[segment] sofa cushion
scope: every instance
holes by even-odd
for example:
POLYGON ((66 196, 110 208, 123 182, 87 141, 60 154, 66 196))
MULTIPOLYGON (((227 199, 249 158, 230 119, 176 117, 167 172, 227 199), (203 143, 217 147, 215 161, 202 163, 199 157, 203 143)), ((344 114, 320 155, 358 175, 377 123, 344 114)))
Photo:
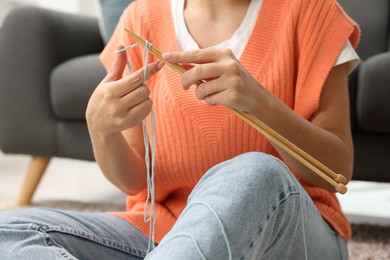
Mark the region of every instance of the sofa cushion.
POLYGON ((390 136, 389 134, 371 133, 363 131, 353 131, 354 153, 353 180, 371 181, 380 182, 390 182, 390 165, 388 162, 389 158, 390 136))
POLYGON ((356 107, 357 95, 358 77, 360 69, 361 63, 359 63, 359 64, 355 70, 350 74, 348 79, 349 89, 349 93, 350 113, 350 117, 351 129, 353 130, 357 128, 357 118, 356 107))
POLYGON ((93 161, 94 158, 91 141, 89 135, 88 129, 86 123, 81 121, 60 121, 57 125, 57 138, 58 146, 57 144, 58 154, 59 157, 79 159, 93 161))
POLYGON ((91 55, 83 56, 69 60, 57 66, 52 72, 50 82, 50 90, 51 102, 54 114, 58 119, 73 120, 84 120, 87 104, 92 93, 97 86, 106 74, 106 72, 99 59, 98 54, 93 54, 91 55))
POLYGON ((101 12, 100 27, 101 33, 105 43, 107 43, 111 36, 121 15, 124 10, 132 1, 133 0, 99 0, 100 14, 101 12))
POLYGON ((390 64, 390 53, 382 53, 374 56, 365 61, 361 66, 359 76, 359 80, 357 94, 357 122, 360 129, 377 133, 390 133, 390 84, 389 86, 390 78, 389 70, 390 64))

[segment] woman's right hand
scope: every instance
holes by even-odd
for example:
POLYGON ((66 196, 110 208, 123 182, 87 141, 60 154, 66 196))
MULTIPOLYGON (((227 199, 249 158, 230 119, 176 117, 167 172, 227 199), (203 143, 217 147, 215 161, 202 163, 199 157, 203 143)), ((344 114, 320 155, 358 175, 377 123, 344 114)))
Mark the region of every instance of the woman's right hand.
MULTIPOLYGON (((144 67, 128 76, 122 77, 127 61, 126 52, 117 53, 110 71, 96 88, 89 101, 86 113, 86 117, 89 129, 98 135, 103 137, 111 135, 133 127, 137 125, 150 113, 152 106, 152 102, 149 97, 150 91, 144 83, 143 85, 144 67)), ((157 61, 147 65, 147 79, 160 70, 164 64, 162 61, 157 61)), ((117 49, 122 49, 124 46, 118 46, 117 49)))

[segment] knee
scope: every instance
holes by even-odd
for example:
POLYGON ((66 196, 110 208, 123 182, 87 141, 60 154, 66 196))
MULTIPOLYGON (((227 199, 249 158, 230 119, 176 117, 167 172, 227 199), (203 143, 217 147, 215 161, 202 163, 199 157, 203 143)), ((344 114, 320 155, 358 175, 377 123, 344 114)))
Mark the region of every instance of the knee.
POLYGON ((19 212, 22 211, 18 209, 16 210, 9 210, 0 212, 0 226, 6 225, 10 225, 14 224, 18 221, 19 217, 19 212))
POLYGON ((24 209, 17 209, 6 211, 0 213, 0 226, 4 225, 8 226, 13 225, 23 225, 28 224, 26 225, 42 222, 38 220, 47 214, 47 212, 45 212, 45 209, 35 208, 28 208, 24 209))
POLYGON ((235 164, 241 164, 241 166, 245 166, 249 168, 251 168, 258 171, 268 168, 272 169, 281 164, 281 161, 275 157, 271 155, 265 153, 259 152, 247 152, 249 153, 244 153, 237 156, 231 159, 231 162, 235 164))
POLYGON ((227 194, 225 193, 235 194, 234 197, 244 197, 242 198, 255 197, 272 196, 273 193, 276 196, 285 189, 297 191, 297 182, 292 174, 283 162, 273 156, 267 154, 256 152, 251 152, 242 154, 227 161, 217 165, 208 171, 195 188, 193 193, 203 190, 215 190, 216 193, 227 194))
MULTIPOLYGON (((240 188, 235 189, 239 193, 235 195, 247 199, 251 198, 253 202, 260 199, 258 198, 267 198, 268 202, 274 205, 288 197, 295 194, 305 194, 303 189, 296 178, 284 163, 280 159, 268 154, 257 152, 251 152, 249 153, 242 154, 232 159, 232 163, 234 171, 234 176, 232 185, 236 185, 240 188)), ((263 203, 267 200, 261 199, 262 203, 263 203)))
MULTIPOLYGON (((0 212, 0 245, 3 246, 7 243, 12 243, 15 245, 24 241, 29 238, 28 235, 33 233, 29 232, 35 228, 32 218, 29 222, 24 214, 25 210, 23 209, 17 209, 15 210, 11 210, 0 212)), ((0 255, 1 257, 1 252, 0 255)))
POLYGON ((246 180, 250 182, 254 182, 267 183, 268 185, 272 185, 272 183, 279 183, 286 179, 291 179, 292 175, 291 173, 285 164, 277 158, 271 155, 263 153, 257 152, 250 152, 239 155, 231 160, 232 166, 235 170, 237 177, 246 180))

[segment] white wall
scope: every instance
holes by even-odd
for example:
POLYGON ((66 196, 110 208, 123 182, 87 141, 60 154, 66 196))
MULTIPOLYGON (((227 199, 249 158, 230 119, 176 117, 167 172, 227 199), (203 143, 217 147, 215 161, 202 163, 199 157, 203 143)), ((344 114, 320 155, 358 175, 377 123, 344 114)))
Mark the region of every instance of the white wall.
POLYGON ((0 2, 7 2, 19 4, 34 5, 54 10, 72 13, 82 14, 92 16, 97 16, 98 11, 97 10, 97 0, 0 0, 0 2))

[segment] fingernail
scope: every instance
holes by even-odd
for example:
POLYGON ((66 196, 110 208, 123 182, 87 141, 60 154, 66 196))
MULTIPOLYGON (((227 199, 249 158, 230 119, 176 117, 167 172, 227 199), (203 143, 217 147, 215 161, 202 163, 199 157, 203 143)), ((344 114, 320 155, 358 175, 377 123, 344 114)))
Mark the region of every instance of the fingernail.
POLYGON ((118 54, 122 52, 123 46, 119 44, 117 44, 116 47, 115 54, 118 54))
POLYGON ((157 64, 157 68, 160 69, 166 64, 162 61, 161 61, 157 64))
POLYGON ((171 53, 167 52, 169 53, 163 53, 162 56, 164 60, 171 58, 171 53))

